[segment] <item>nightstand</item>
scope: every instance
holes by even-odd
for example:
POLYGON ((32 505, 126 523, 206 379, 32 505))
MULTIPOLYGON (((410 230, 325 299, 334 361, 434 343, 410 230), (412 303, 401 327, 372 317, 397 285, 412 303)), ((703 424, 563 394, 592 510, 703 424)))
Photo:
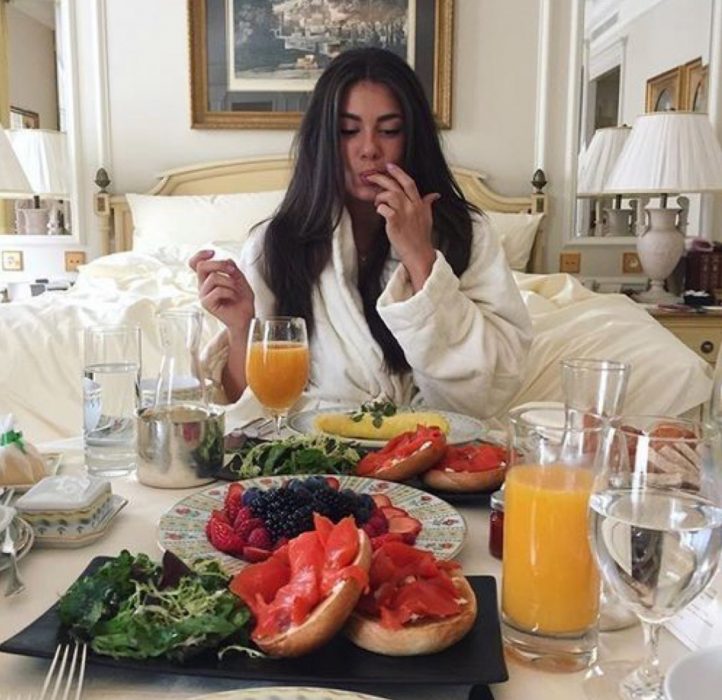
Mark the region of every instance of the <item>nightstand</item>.
POLYGON ((686 345, 709 363, 714 365, 719 349, 722 345, 722 312, 699 313, 692 311, 675 311, 650 307, 648 311, 654 318, 675 335, 686 345))

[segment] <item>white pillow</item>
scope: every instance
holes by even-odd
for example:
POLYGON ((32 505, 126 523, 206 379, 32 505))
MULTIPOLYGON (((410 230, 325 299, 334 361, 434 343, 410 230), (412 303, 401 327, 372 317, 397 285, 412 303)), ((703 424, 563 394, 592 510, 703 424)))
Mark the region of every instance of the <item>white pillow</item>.
POLYGON ((132 214, 134 227, 133 251, 145 253, 153 252, 165 247, 190 246, 201 247, 214 240, 230 240, 243 242, 254 225, 271 216, 282 200, 286 190, 214 195, 174 196, 159 196, 128 193, 127 198, 132 214))
POLYGON ((510 266, 513 270, 525 271, 528 263, 537 231, 544 214, 514 213, 504 213, 484 210, 492 228, 498 235, 510 266))

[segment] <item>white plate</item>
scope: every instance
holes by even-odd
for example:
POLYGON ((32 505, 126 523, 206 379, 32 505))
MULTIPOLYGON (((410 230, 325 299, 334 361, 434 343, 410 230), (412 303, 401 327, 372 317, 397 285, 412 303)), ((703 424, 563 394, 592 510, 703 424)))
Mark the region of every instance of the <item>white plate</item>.
MULTIPOLYGON (((480 420, 463 414, 440 410, 428 409, 419 409, 432 411, 446 418, 449 423, 450 429, 447 439, 448 444, 460 444, 482 439, 487 431, 487 426, 480 420)), ((287 420, 288 427, 295 432, 307 435, 320 433, 314 427, 315 418, 320 414, 345 412, 345 408, 330 410, 314 410, 301 412, 290 415, 287 420)), ((381 440, 350 438, 328 434, 335 438, 347 440, 366 447, 383 447, 387 441, 381 440)), ((350 409, 351 414, 358 409, 350 409)), ((408 410, 400 408, 399 411, 408 410)))
POLYGON ((385 700, 377 696, 371 696, 354 692, 323 688, 285 687, 269 687, 226 691, 196 696, 190 700, 385 700))
POLYGON ((716 646, 707 649, 698 651, 675 662, 666 674, 664 686, 668 700, 719 700, 722 695, 722 646, 716 646))
MULTIPOLYGON (((353 476, 338 476, 341 488, 350 488, 359 493, 388 495, 393 505, 403 509, 423 524, 416 542, 418 548, 430 551, 439 559, 451 559, 461 550, 466 534, 466 525, 460 513, 450 505, 436 496, 402 484, 353 476)), ((184 498, 162 515, 159 524, 159 545, 164 550, 168 548, 189 565, 197 559, 215 558, 229 575, 235 574, 247 565, 245 561, 216 550, 207 539, 205 527, 213 509, 223 509, 224 499, 229 483, 213 486, 184 498)), ((264 489, 280 486, 292 478, 305 478, 301 476, 270 476, 242 480, 245 489, 255 486, 264 489)))
POLYGON ((36 544, 56 548, 76 548, 81 547, 96 541, 102 537, 106 532, 117 514, 127 505, 128 499, 114 493, 111 497, 111 506, 106 516, 98 523, 98 527, 92 531, 78 535, 49 536, 45 536, 35 533, 36 544))
MULTIPOLYGON (((57 472, 62 461, 62 453, 46 453, 40 455, 46 460, 46 476, 54 476, 57 472)), ((36 482, 28 483, 16 485, 2 485, 7 489, 13 489, 17 493, 23 493, 29 490, 36 482)))
MULTIPOLYGON (((19 560, 26 555, 33 545, 34 539, 34 534, 30 525, 26 521, 16 516, 10 526, 13 530, 12 531, 16 548, 16 559, 19 560)), ((7 569, 10 564, 9 556, 4 554, 0 553, 0 571, 7 569)))

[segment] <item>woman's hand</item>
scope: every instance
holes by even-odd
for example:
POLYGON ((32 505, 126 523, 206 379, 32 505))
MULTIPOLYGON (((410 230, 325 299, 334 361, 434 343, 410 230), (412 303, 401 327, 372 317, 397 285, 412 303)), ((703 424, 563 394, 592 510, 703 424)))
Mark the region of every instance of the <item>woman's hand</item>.
POLYGON ((430 273, 436 257, 432 242, 432 229, 433 223, 432 206, 441 196, 437 193, 430 193, 421 198, 413 179, 398 166, 390 163, 387 166, 388 174, 378 173, 367 176, 368 180, 382 188, 374 202, 377 213, 385 219, 387 236, 408 272, 415 291, 420 289, 430 273))
POLYGON ((213 260, 214 252, 209 250, 201 250, 190 259, 189 264, 197 275, 201 306, 227 326, 231 334, 239 334, 245 339, 250 322, 254 315, 254 294, 245 277, 232 260, 213 260))

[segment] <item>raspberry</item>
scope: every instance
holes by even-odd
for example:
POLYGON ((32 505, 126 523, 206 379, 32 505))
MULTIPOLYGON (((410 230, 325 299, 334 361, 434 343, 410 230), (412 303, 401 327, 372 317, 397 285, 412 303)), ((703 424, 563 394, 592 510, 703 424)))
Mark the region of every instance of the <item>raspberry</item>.
POLYGON ((221 551, 229 554, 238 555, 242 554, 243 546, 243 542, 239 536, 234 532, 231 526, 219 519, 215 518, 211 518, 208 522, 206 529, 207 536, 212 546, 221 551))
POLYGON ((273 544, 272 539, 268 531, 263 525, 252 530, 248 536, 246 542, 247 546, 265 550, 271 550, 273 544))

